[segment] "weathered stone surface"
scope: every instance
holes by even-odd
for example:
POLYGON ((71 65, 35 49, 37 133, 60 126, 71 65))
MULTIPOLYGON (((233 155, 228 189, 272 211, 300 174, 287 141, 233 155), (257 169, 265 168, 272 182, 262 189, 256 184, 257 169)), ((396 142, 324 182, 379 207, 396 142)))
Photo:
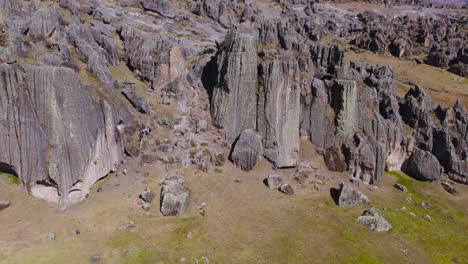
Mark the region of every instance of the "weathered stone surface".
POLYGON ((357 108, 357 87, 355 81, 343 80, 336 80, 334 84, 331 89, 332 97, 332 105, 335 111, 335 127, 339 142, 342 143, 346 140, 347 137, 353 133, 356 128, 357 108))
POLYGON ((212 92, 211 107, 212 120, 214 125, 224 129, 226 139, 232 144, 244 129, 252 129, 256 127, 256 109, 256 97, 257 91, 256 87, 257 73, 257 46, 255 34, 251 30, 237 28, 233 28, 227 33, 226 38, 216 57, 217 59, 217 70, 216 83, 212 92))
POLYGON ((362 203, 366 205, 370 204, 370 202, 368 198, 358 190, 356 189, 352 186, 343 182, 340 184, 340 188, 338 192, 338 205, 344 207, 354 206, 358 204, 358 203, 362 203))
POLYGON ((189 205, 190 199, 190 190, 184 186, 180 183, 176 182, 171 182, 163 185, 161 191, 161 197, 160 210, 163 216, 175 216, 183 214, 189 205))
POLYGON ((147 203, 151 203, 153 201, 154 197, 153 191, 152 193, 148 188, 144 190, 139 196, 140 199, 147 203))
POLYGON ((49 7, 47 8, 43 8, 34 13, 32 17, 31 24, 29 27, 28 35, 33 39, 37 40, 47 38, 51 36, 58 27, 63 23, 63 19, 58 9, 53 7, 49 7))
POLYGON ((341 152, 335 145, 330 148, 326 150, 323 156, 324 156, 324 160, 326 165, 329 170, 333 171, 342 172, 346 170, 347 166, 344 155, 341 152))
POLYGON ((299 158, 299 144, 300 88, 299 67, 296 60, 290 60, 275 59, 265 61, 261 64, 259 72, 259 96, 257 108, 257 128, 262 138, 265 157, 274 163, 276 167, 292 167, 298 164, 299 158))
POLYGON ((271 174, 267 177, 266 181, 267 185, 270 189, 277 189, 284 184, 284 180, 283 179, 280 175, 275 174, 271 174))
POLYGON ((122 88, 122 93, 128 100, 136 110, 144 114, 149 114, 151 111, 150 107, 146 99, 137 95, 131 88, 124 88, 123 90, 122 88))
POLYGON ((357 218, 356 221, 365 226, 369 228, 370 230, 379 232, 388 231, 394 227, 392 225, 377 208, 371 208, 368 210, 364 211, 363 215, 357 218))
POLYGON ((227 28, 238 22, 240 13, 238 2, 237 0, 233 1, 219 0, 202 0, 196 2, 193 7, 192 10, 193 13, 200 16, 204 16, 208 17, 221 24, 222 26, 227 28))
POLYGON ((6 84, 0 87, 0 100, 1 116, 0 137, 4 143, 0 145, 0 162, 9 165, 33 196, 39 197, 65 206, 82 200, 89 191, 90 187, 98 180, 114 169, 120 160, 123 151, 119 133, 115 131, 118 121, 112 106, 100 97, 100 102, 85 93, 73 70, 65 68, 43 67, 29 66, 24 69, 14 66, 0 65, 0 83, 6 84))
POLYGON ((443 172, 443 169, 436 157, 429 152, 422 150, 416 147, 413 153, 402 169, 406 174, 419 180, 427 181, 431 181, 439 179, 439 178, 443 172))
POLYGON ((185 73, 185 56, 179 42, 173 38, 153 35, 147 35, 127 26, 123 26, 120 34, 124 38, 125 50, 125 60, 132 70, 137 72, 138 76, 144 81, 149 82, 154 87, 165 87, 174 81, 185 73))
POLYGON ((141 3, 144 9, 150 11, 156 12, 161 15, 167 17, 173 18, 175 15, 175 11, 171 3, 171 1, 167 0, 142 0, 141 3))
POLYGON ((327 149, 333 144, 334 136, 333 117, 330 117, 331 108, 328 104, 328 92, 323 81, 319 79, 314 78, 310 86, 306 86, 306 89, 304 93, 301 97, 301 120, 300 127, 301 133, 308 135, 311 142, 316 146, 320 148, 327 149))
POLYGON ((284 184, 280 186, 278 190, 283 193, 287 195, 294 195, 294 191, 291 185, 288 184, 284 184))
POLYGON ((0 211, 4 209, 5 209, 10 206, 10 202, 5 200, 0 200, 0 211))
POLYGON ((243 170, 248 171, 252 170, 255 166, 260 160, 263 152, 263 148, 260 136, 252 129, 248 129, 243 131, 236 142, 234 144, 231 154, 230 158, 232 162, 243 170))
POLYGON ((394 185, 394 187, 404 193, 408 192, 407 191, 407 189, 404 185, 397 183, 394 185))

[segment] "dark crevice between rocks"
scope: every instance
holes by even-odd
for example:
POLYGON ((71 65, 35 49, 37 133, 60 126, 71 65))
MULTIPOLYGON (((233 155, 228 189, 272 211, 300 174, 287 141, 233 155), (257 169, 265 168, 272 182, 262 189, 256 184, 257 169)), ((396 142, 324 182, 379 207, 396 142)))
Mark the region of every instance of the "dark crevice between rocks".
POLYGON ((338 204, 339 206, 339 193, 340 193, 339 189, 334 188, 330 188, 330 195, 337 206, 338 204))

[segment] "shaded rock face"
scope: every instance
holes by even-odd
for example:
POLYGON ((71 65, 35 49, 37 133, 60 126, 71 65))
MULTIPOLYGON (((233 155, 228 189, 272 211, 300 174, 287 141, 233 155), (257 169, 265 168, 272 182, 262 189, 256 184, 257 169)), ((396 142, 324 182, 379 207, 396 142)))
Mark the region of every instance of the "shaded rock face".
POLYGON ((301 97, 301 117, 300 126, 301 134, 307 135, 312 143, 319 148, 327 149, 334 143, 334 127, 332 118, 329 113, 332 109, 328 104, 328 90, 322 80, 314 78, 310 86, 307 86, 301 97))
POLYGON ((215 87, 213 88, 211 102, 211 111, 213 124, 219 128, 223 128, 227 140, 232 144, 244 129, 254 129, 256 126, 256 115, 251 113, 256 113, 257 107, 256 97, 257 65, 257 48, 256 37, 254 33, 249 31, 243 33, 241 29, 233 28, 227 34, 224 42, 217 55, 217 74, 215 87))
POLYGON ((175 12, 173 7, 170 1, 168 0, 141 0, 141 4, 145 10, 156 12, 161 15, 167 17, 172 18, 175 16, 175 12))
POLYGON ((416 148, 413 153, 408 160, 402 167, 403 172, 419 180, 426 181, 431 181, 439 179, 442 174, 443 169, 436 157, 429 152, 416 148))
POLYGON ((370 202, 368 198, 363 194, 350 185, 343 182, 343 183, 340 184, 340 188, 338 192, 338 198, 337 202, 339 206, 345 207, 354 206, 358 204, 358 203, 362 203, 367 205, 371 203, 370 202))
POLYGON ((299 158, 299 142, 300 88, 299 67, 296 61, 292 60, 286 61, 279 59, 264 62, 260 65, 259 76, 259 87, 257 111, 257 128, 262 137, 265 157, 272 161, 276 167, 292 167, 298 164, 299 158))
POLYGON ((324 155, 324 160, 326 165, 329 170, 333 171, 342 172, 346 170, 347 166, 344 155, 342 154, 340 149, 338 149, 335 145, 326 150, 326 151, 324 155))
POLYGON ((253 129, 249 129, 243 131, 235 143, 231 154, 230 158, 235 165, 239 167, 243 170, 248 171, 252 170, 255 166, 261 159, 263 149, 262 144, 261 138, 253 129))
POLYGON ((338 139, 342 144, 350 134, 352 134, 356 127, 355 128, 357 113, 357 87, 355 81, 343 80, 336 80, 334 84, 331 89, 332 97, 332 104, 335 111, 335 126, 337 133, 338 139))
POLYGON ((123 150, 119 134, 116 128, 118 120, 111 105, 101 98, 97 100, 86 93, 72 70, 65 68, 28 66, 23 69, 16 66, 0 65, 0 99, 1 117, 0 137, 4 139, 5 144, 0 145, 0 162, 11 166, 14 171, 33 196, 45 199, 65 206, 82 200, 95 182, 113 170, 120 160, 123 150))
POLYGON ((392 225, 377 208, 370 208, 370 209, 365 211, 362 216, 358 217, 356 221, 365 226, 369 228, 370 230, 379 232, 388 231, 394 227, 392 225))

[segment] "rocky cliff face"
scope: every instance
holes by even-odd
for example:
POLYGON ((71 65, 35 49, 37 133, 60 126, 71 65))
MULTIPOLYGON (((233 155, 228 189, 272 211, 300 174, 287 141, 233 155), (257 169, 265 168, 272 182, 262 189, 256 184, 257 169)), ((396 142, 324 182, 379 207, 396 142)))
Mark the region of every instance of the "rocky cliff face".
POLYGON ((2 123, 0 134, 6 141, 0 148, 0 161, 4 164, 8 164, 26 186, 33 196, 45 199, 65 206, 82 200, 96 181, 110 172, 120 161, 123 151, 120 135, 117 126, 119 122, 111 105, 103 98, 96 100, 92 98, 81 84, 73 71, 65 68, 28 66, 24 67, 10 66, 3 64, 1 70, 2 116, 2 123))
POLYGON ((140 158, 142 163, 163 163, 167 168, 193 165, 205 173, 212 166, 221 166, 228 156, 233 163, 245 170, 251 170, 263 156, 277 168, 296 167, 300 162, 300 137, 307 138, 318 148, 331 170, 348 172, 354 180, 374 184, 384 176, 385 170, 403 170, 417 179, 433 180, 447 175, 458 182, 467 183, 468 171, 468 115, 461 101, 450 107, 435 104, 422 87, 415 86, 403 97, 399 97, 393 70, 388 66, 349 62, 345 57, 348 45, 405 58, 427 54, 426 63, 451 70, 463 76, 467 61, 466 40, 466 18, 454 9, 450 18, 443 9, 432 9, 419 13, 402 10, 397 4, 389 13, 373 11, 347 11, 319 1, 279 1, 264 2, 215 0, 179 1, 138 0, 112 1, 22 1, 0 0, 1 125, 0 140, 8 143, 0 146, 0 170, 14 172, 33 195, 66 205, 82 200, 94 182, 114 169, 124 151, 132 158, 140 158), (150 128, 162 130, 160 138, 150 135, 150 128), (336 43, 347 43, 346 49, 336 43))
POLYGON ((256 128, 256 115, 257 73, 257 42, 255 33, 248 29, 244 29, 234 28, 227 33, 226 38, 217 56, 217 70, 216 83, 212 93, 212 98, 211 109, 213 120, 213 124, 219 128, 223 128, 226 135, 226 139, 232 144, 244 129, 256 128))

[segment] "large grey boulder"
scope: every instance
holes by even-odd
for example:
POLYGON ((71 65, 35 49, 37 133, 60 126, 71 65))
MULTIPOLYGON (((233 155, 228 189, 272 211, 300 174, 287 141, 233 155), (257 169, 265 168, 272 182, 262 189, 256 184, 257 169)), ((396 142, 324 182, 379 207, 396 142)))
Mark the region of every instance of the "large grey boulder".
POLYGON ((66 68, 26 66, 24 69, 18 66, 10 66, 2 64, 0 68, 0 87, 0 138, 3 143, 0 146, 0 163, 9 165, 32 195, 65 206, 83 200, 93 184, 114 169, 119 162, 123 153, 120 135, 116 129, 119 121, 111 104, 99 95, 92 96, 86 92, 73 71, 66 68))
POLYGON ((228 32, 224 41, 216 57, 217 73, 215 84, 212 92, 211 111, 213 124, 217 127, 224 129, 225 136, 229 143, 233 143, 243 130, 256 128, 257 91, 257 43, 255 33, 248 29, 234 28, 228 32))
POLYGON ((230 157, 231 161, 237 166, 243 170, 248 171, 252 170, 255 166, 260 160, 263 152, 261 137, 253 129, 249 129, 243 131, 234 145, 230 157))
POLYGON ((363 215, 357 218, 356 221, 363 225, 367 227, 371 230, 379 232, 388 231, 394 227, 392 225, 377 208, 371 208, 368 210, 364 211, 363 215))
POLYGON ((163 185, 161 189, 160 199, 160 211, 163 216, 177 216, 183 214, 189 206, 190 198, 190 190, 183 185, 183 184, 176 181, 166 181, 163 185))
POLYGON ((410 176, 419 180, 426 181, 433 181, 439 179, 442 174, 444 170, 437 159, 434 155, 427 151, 422 150, 418 148, 415 148, 413 153, 409 159, 402 168, 404 172, 410 176))
POLYGON ((370 202, 368 198, 362 193, 358 190, 353 187, 352 185, 342 182, 340 185, 340 189, 338 191, 338 198, 337 202, 339 206, 345 207, 354 206, 358 204, 358 203, 362 203, 366 205, 370 204, 370 202))
POLYGON ((300 98, 300 75, 299 66, 296 60, 287 60, 276 58, 270 60, 266 60, 260 65, 258 94, 257 119, 257 128, 262 138, 264 149, 264 154, 266 158, 273 162, 276 167, 294 167, 299 161, 299 134, 300 98))

